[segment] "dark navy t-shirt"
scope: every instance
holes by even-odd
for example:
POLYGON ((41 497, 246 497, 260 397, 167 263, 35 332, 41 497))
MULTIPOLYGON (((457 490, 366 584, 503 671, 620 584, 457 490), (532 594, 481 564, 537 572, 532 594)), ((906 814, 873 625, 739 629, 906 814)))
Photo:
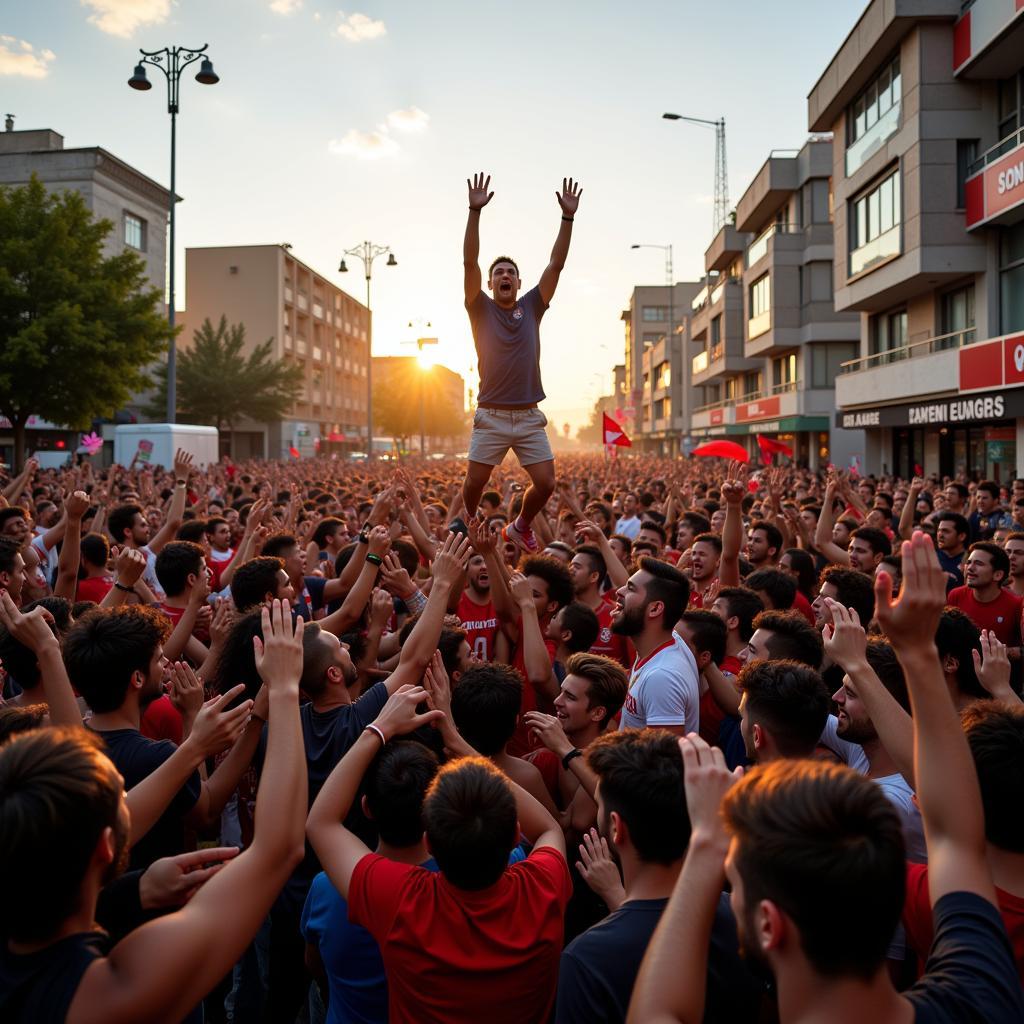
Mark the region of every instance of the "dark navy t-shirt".
POLYGON ((513 309, 504 309, 481 291, 467 306, 478 357, 480 382, 478 405, 528 405, 542 402, 545 397, 541 382, 539 324, 547 308, 537 286, 519 297, 513 309))

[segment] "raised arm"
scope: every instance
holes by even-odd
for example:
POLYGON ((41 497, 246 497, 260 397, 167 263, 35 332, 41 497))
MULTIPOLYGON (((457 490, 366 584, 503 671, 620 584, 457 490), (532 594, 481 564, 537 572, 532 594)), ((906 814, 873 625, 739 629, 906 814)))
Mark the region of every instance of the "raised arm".
POLYGON ((73 603, 75 599, 81 555, 80 547, 82 518, 89 506, 89 500, 85 492, 76 490, 65 501, 65 516, 67 523, 64 540, 59 557, 57 577, 54 589, 54 596, 66 598, 73 603))
POLYGON ((188 479, 192 470, 193 456, 179 448, 175 455, 173 468, 175 477, 175 485, 172 498, 166 514, 164 522, 160 529, 147 545, 155 556, 174 538, 183 521, 187 490, 188 479))
POLYGON ((481 292, 482 278, 479 262, 479 251, 480 247, 479 230, 480 212, 493 196, 494 192, 489 192, 490 176, 482 173, 473 176, 472 180, 467 178, 469 210, 464 240, 464 283, 465 303, 468 308, 481 292))
POLYGON ((745 490, 741 480, 726 480, 721 487, 722 496, 726 503, 726 515, 722 533, 722 553, 719 570, 719 578, 722 587, 738 586, 740 582, 739 562, 743 539, 742 502, 745 490))
POLYGON ((562 191, 555 193, 562 215, 558 233, 548 264, 542 273, 539 284, 539 289, 544 305, 548 305, 553 297, 562 270, 565 264, 571 239, 573 222, 582 192, 579 183, 570 178, 563 180, 562 191))
POLYGON ((16 503, 18 499, 38 469, 38 462, 35 458, 31 457, 26 461, 20 474, 11 480, 2 492, 3 497, 12 503, 16 503))
POLYGON ((511 592, 517 603, 522 620, 522 641, 527 682, 542 696, 553 702, 560 692, 560 684, 555 676, 544 640, 530 582, 522 573, 515 572, 511 580, 511 592))
POLYGON ((836 544, 832 538, 833 521, 834 517, 833 508, 837 485, 835 477, 831 475, 827 483, 815 534, 814 543, 817 550, 831 563, 850 566, 849 554, 836 544))
POLYGON ((916 507, 919 496, 924 487, 924 480, 916 476, 912 481, 908 497, 904 504, 899 520, 898 531, 900 538, 907 541, 912 537, 916 507))
POLYGON ((629 572, 621 562, 611 547, 608 539, 596 524, 586 519, 581 519, 576 525, 577 541, 581 536, 587 543, 591 543, 600 548, 604 559, 606 571, 613 588, 617 590, 625 585, 629 577, 629 572))

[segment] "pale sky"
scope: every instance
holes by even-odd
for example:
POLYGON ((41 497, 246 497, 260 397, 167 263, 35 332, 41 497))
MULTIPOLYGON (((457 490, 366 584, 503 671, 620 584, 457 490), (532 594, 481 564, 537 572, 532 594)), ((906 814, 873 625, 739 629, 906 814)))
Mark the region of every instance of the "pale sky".
MULTIPOLYGON (((374 354, 412 354, 409 342, 431 321, 438 360, 470 379, 475 357, 462 299, 461 247, 466 215, 466 177, 476 170, 490 171, 495 197, 483 213, 481 263, 506 252, 516 258, 529 288, 546 262, 560 221, 554 192, 567 174, 579 178, 584 190, 567 267, 541 330, 545 409, 553 423, 581 425, 623 354, 622 312, 634 285, 664 283, 664 256, 655 250, 630 251, 631 242, 673 244, 676 281, 698 278, 711 234, 714 132, 660 119, 665 110, 711 119, 726 117, 730 196, 733 206, 771 150, 800 147, 806 137, 806 95, 862 11, 866 0, 735 0, 729 5, 684 0, 578 3, 358 0, 346 5, 308 0, 7 0, 0 18, 0 97, 19 129, 50 128, 64 135, 67 147, 101 145, 165 185, 169 183, 169 121, 163 77, 151 68, 152 90, 142 94, 126 87, 139 49, 208 43, 221 83, 202 87, 186 72, 178 121, 179 268, 187 246, 291 242, 295 255, 364 301, 361 265, 352 259, 348 276, 335 273, 341 252, 366 240, 393 247, 399 267, 373 266, 374 354)), ((182 281, 177 306, 188 307, 182 281)))

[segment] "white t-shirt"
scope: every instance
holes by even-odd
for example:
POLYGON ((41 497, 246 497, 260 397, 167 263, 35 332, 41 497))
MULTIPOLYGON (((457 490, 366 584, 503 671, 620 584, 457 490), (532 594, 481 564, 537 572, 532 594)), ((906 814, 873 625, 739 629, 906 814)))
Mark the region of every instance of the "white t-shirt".
POLYGON ((629 518, 621 517, 616 524, 613 532, 627 537, 631 540, 635 540, 641 527, 641 519, 635 515, 629 518))
POLYGON ((866 755, 861 745, 843 739, 838 736, 838 717, 830 714, 827 719, 819 743, 835 753, 840 759, 845 764, 861 774, 868 774, 870 766, 866 755))
POLYGON ((155 569, 157 556, 150 549, 147 545, 139 549, 146 557, 147 563, 146 567, 142 574, 142 579, 151 590, 158 600, 163 600, 166 595, 157 578, 155 569))
POLYGON ((628 693, 621 714, 620 729, 653 726, 684 726, 687 732, 697 732, 699 728, 699 674, 693 654, 681 637, 673 633, 672 638, 645 658, 635 660, 631 673, 628 693))

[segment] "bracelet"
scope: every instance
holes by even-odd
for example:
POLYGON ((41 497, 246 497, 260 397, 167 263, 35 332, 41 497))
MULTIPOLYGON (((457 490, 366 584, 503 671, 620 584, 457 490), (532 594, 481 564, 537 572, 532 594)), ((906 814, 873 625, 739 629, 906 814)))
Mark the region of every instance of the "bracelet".
POLYGON ((387 741, 381 729, 372 723, 365 727, 364 731, 371 731, 377 735, 380 738, 382 745, 386 745, 387 741))
POLYGON ((575 748, 564 755, 561 761, 564 770, 569 770, 569 763, 577 757, 582 756, 583 752, 580 748, 575 748))
POLYGON ((364 526, 357 536, 357 543, 368 544, 369 538, 369 527, 364 526))
POLYGON ((382 565, 383 560, 380 556, 373 553, 367 553, 366 557, 366 561, 377 566, 382 565))
POLYGON ((127 586, 117 581, 113 583, 114 588, 126 593, 130 593, 134 594, 135 592, 134 586, 127 586))
POLYGON ((573 217, 563 216, 561 217, 562 221, 568 222, 572 223, 574 219, 573 217))

